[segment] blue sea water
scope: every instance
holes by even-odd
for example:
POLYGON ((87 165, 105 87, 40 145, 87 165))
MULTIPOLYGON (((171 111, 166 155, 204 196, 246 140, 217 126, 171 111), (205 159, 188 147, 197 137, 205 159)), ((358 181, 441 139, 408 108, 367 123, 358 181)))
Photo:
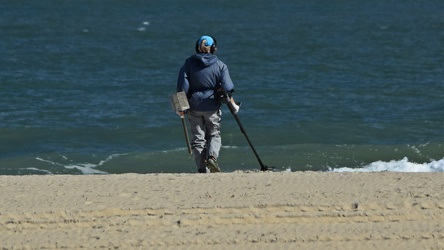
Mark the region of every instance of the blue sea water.
MULTIPOLYGON (((187 153, 180 119, 171 109, 168 96, 174 93, 178 71, 185 59, 194 52, 194 43, 202 35, 212 35, 218 40, 218 57, 227 64, 236 87, 235 96, 242 104, 239 117, 263 162, 277 170, 306 171, 444 171, 444 36, 443 1, 386 0, 282 1, 145 1, 139 0, 117 1, 93 0, 83 1, 20 0, 2 2, 0 20, 0 175, 48 174, 77 174, 195 172, 193 157, 187 153)), ((223 107, 222 135, 224 144, 219 161, 223 171, 260 169, 259 163, 227 107, 223 107)))

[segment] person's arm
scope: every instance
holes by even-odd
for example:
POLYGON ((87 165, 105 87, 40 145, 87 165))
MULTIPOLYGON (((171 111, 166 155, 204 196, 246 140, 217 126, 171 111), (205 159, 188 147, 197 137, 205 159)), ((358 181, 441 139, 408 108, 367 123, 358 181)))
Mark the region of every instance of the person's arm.
POLYGON ((223 62, 219 61, 218 60, 219 68, 221 73, 221 77, 220 78, 222 88, 228 93, 229 93, 230 98, 233 91, 234 93, 234 84, 230 76, 228 68, 223 62))
MULTIPOLYGON (((180 70, 178 77, 176 90, 177 92, 181 92, 183 91, 187 94, 188 94, 189 88, 189 83, 187 74, 186 69, 186 63, 185 63, 180 70)), ((180 117, 184 117, 186 111, 178 111, 176 112, 180 117)))
POLYGON ((227 94, 229 99, 230 104, 233 108, 235 114, 239 111, 241 103, 236 103, 232 95, 234 91, 234 85, 229 74, 228 67, 224 64, 218 60, 221 72, 221 85, 224 90, 227 94))
POLYGON ((189 90, 189 85, 188 76, 186 70, 186 64, 184 64, 180 70, 178 77, 177 84, 177 92, 181 92, 184 91, 187 95, 189 90))

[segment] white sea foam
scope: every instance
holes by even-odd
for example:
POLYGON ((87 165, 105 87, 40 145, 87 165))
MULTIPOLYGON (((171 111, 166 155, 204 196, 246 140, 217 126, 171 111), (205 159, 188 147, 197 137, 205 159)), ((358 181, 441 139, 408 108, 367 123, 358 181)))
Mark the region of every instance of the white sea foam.
POLYGON ((52 174, 51 172, 47 170, 41 169, 30 167, 31 168, 26 168, 24 169, 38 172, 43 172, 47 174, 52 174))
POLYGON ((399 172, 444 172, 444 158, 440 160, 436 161, 432 161, 429 163, 418 163, 410 162, 407 157, 406 157, 401 160, 393 160, 389 162, 379 161, 374 162, 368 165, 361 168, 355 168, 357 169, 349 168, 340 168, 330 169, 330 171, 335 172, 380 172, 384 171, 399 172))
POLYGON ((82 163, 78 164, 66 165, 64 167, 68 169, 76 169, 80 170, 83 174, 107 174, 107 172, 95 169, 96 165, 97 167, 98 165, 90 163, 82 163))
POLYGON ((109 156, 104 160, 100 161, 98 165, 97 166, 103 165, 105 163, 109 161, 118 156, 124 155, 126 154, 114 154, 109 156))
POLYGON ((144 21, 146 22, 142 22, 142 23, 144 27, 138 27, 137 30, 140 31, 145 31, 146 30, 146 26, 149 26, 150 24, 150 22, 148 21, 144 21))
MULTIPOLYGON (((165 153, 178 152, 183 151, 188 149, 184 147, 179 147, 181 148, 178 148, 166 150, 160 151, 163 153, 165 153)), ((152 152, 154 154, 158 152, 152 152)))
MULTIPOLYGON (((52 165, 59 166, 68 169, 76 169, 82 172, 82 174, 108 174, 107 172, 95 169, 98 166, 100 166, 109 161, 115 157, 121 155, 119 154, 109 155, 105 160, 100 161, 98 164, 88 163, 82 163, 64 164, 48 160, 43 159, 39 157, 35 158, 37 160, 48 163, 52 165)), ((65 157, 67 156, 63 156, 64 159, 69 159, 65 157)))

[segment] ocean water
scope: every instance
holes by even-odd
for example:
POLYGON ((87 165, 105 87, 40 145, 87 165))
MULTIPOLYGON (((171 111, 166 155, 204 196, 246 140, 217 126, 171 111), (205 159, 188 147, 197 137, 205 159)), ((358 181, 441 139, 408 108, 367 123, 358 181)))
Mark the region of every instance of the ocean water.
MULTIPOLYGON (((218 57, 227 64, 235 86, 235 98, 243 103, 238 116, 263 162, 277 171, 371 171, 444 172, 444 36, 443 1, 388 0, 280 1, 203 1, 81 0, 77 1, 33 0, 2 1, 0 20, 0 175, 52 174, 107 174, 130 173, 195 173, 194 159, 187 152, 180 119, 170 108, 169 96, 174 93, 178 71, 185 59, 194 52, 194 43, 202 35, 212 35, 218 40, 218 57)), ((227 107, 223 107, 222 135, 223 143, 219 164, 224 172, 260 169, 260 165, 227 107)))

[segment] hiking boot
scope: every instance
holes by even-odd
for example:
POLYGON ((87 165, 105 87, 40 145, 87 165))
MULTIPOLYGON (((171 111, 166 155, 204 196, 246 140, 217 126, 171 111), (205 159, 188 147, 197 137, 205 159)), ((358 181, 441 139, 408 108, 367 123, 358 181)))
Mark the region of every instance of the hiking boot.
POLYGON ((221 172, 219 167, 218 166, 216 159, 214 157, 210 157, 207 161, 206 163, 207 167, 210 171, 212 173, 221 172))

